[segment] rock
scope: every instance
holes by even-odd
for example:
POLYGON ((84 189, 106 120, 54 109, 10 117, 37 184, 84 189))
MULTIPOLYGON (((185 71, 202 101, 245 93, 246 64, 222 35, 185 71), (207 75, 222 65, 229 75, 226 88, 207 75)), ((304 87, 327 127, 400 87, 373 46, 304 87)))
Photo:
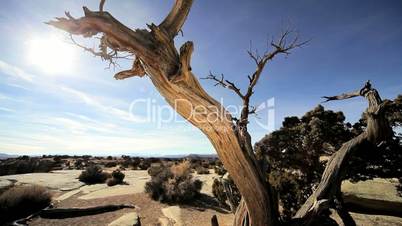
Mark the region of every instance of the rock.
POLYGON ((164 208, 162 209, 162 213, 172 222, 174 226, 182 226, 184 225, 181 218, 181 210, 179 206, 172 206, 170 207, 164 208))
POLYGON ((13 183, 13 182, 9 180, 0 180, 0 191, 4 189, 6 189, 14 184, 13 183))
POLYGON ((135 212, 131 213, 129 213, 122 216, 109 224, 108 226, 141 226, 140 220, 138 214, 135 212))
POLYGON ((166 217, 162 217, 157 220, 159 220, 159 224, 157 225, 164 226, 174 226, 174 222, 170 219, 166 217))
POLYGON ((344 181, 342 184, 342 191, 345 196, 351 196, 363 199, 385 201, 389 202, 402 203, 402 198, 398 194, 396 186, 400 183, 397 181, 390 179, 384 179, 376 178, 372 180, 361 181, 356 183, 352 183, 348 181, 344 181))
POLYGON ((74 195, 80 192, 80 189, 78 189, 65 193, 64 194, 59 196, 54 199, 57 201, 62 201, 69 198, 74 195))
POLYGON ((76 179, 81 172, 82 171, 76 170, 72 170, 68 171, 54 171, 50 173, 38 173, 22 174, 14 175, 0 176, 0 181, 7 180, 15 180, 19 182, 17 183, 24 184, 35 184, 50 188, 54 190, 58 190, 66 188, 71 189, 75 189, 80 187, 84 184, 76 179))
MULTIPOLYGON (((100 186, 98 186, 99 189, 89 192, 88 193, 84 195, 79 197, 79 199, 89 200, 90 199, 104 198, 109 197, 123 195, 127 195, 139 193, 143 192, 144 187, 135 186, 129 185, 118 185, 111 187, 104 185, 104 187, 100 186)), ((86 187, 85 185, 83 188, 86 187)))

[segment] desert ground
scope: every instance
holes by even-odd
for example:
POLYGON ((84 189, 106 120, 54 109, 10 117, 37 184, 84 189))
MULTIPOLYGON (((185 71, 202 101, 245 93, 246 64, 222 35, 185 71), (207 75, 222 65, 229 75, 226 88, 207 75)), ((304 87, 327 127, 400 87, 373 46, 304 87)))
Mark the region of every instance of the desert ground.
MULTIPOLYGON (((210 226, 211 216, 217 215, 220 225, 231 225, 233 214, 216 206, 211 206, 206 202, 198 201, 191 205, 176 205, 170 206, 151 199, 144 191, 144 184, 151 179, 146 170, 128 170, 124 171, 127 184, 110 187, 105 184, 86 185, 76 179, 82 170, 60 170, 47 173, 38 173, 2 176, 0 178, 0 186, 6 186, 12 183, 16 185, 23 184, 38 184, 49 188, 53 194, 55 207, 87 207, 110 204, 134 204, 136 209, 126 209, 95 215, 62 219, 49 219, 35 218, 28 224, 36 226, 53 226, 82 225, 117 226, 132 225, 139 215, 142 225, 187 226, 185 225, 210 226)), ((382 200, 395 203, 395 208, 402 208, 402 198, 398 196, 395 187, 396 180, 373 179, 355 184, 347 181, 343 183, 342 190, 346 196, 369 200, 382 200)), ((389 225, 393 226, 402 225, 401 219, 396 217, 357 214, 351 213, 358 225, 389 225)), ((211 172, 211 174, 203 175, 194 174, 195 178, 203 182, 201 193, 207 197, 212 197, 212 187, 213 179, 219 176, 211 172)), ((336 220, 341 223, 335 215, 336 220)))
MULTIPOLYGON (((126 175, 125 179, 126 185, 118 185, 110 187, 105 184, 86 185, 77 179, 82 170, 61 170, 48 173, 36 173, 4 176, 0 177, 0 185, 4 186, 10 183, 21 184, 37 184, 50 188, 54 195, 54 202, 56 207, 86 207, 110 204, 132 204, 137 207, 134 209, 124 209, 112 212, 89 216, 63 219, 45 219, 37 218, 31 221, 29 225, 80 225, 84 226, 93 225, 133 225, 134 220, 139 216, 143 225, 193 225, 195 221, 199 226, 210 225, 210 220, 213 215, 217 215, 219 222, 223 225, 230 225, 234 216, 226 210, 213 206, 209 206, 205 203, 201 202, 197 203, 192 206, 188 205, 184 206, 170 206, 151 199, 144 191, 145 183, 151 179, 146 170, 129 170, 123 171, 126 175)), ((202 194, 207 196, 212 197, 212 187, 213 179, 218 176, 212 173, 207 175, 194 175, 195 179, 200 179, 203 183, 202 194)))

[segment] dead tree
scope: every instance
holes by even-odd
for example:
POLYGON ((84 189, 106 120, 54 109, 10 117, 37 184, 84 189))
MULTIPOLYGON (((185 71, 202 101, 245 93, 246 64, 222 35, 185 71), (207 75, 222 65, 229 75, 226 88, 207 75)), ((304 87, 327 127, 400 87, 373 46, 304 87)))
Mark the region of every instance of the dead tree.
MULTIPOLYGON (((76 18, 67 13, 65 18, 58 18, 47 23, 53 26, 66 31, 72 35, 79 35, 87 37, 101 36, 101 46, 105 46, 112 51, 132 53, 136 56, 132 69, 115 74, 115 79, 124 79, 130 77, 148 75, 156 88, 171 106, 175 106, 176 111, 205 134, 213 145, 225 167, 232 176, 242 195, 247 206, 249 218, 253 225, 278 225, 277 202, 272 197, 264 176, 253 154, 250 136, 247 130, 248 117, 252 111, 249 104, 255 86, 267 62, 273 59, 278 54, 288 54, 290 50, 301 45, 297 39, 288 41, 289 32, 285 32, 277 42, 272 42, 273 51, 260 56, 249 53, 255 62, 257 69, 249 78, 249 88, 245 94, 241 94, 237 87, 229 82, 221 81, 229 88, 236 91, 243 101, 243 109, 240 117, 237 121, 223 108, 221 104, 204 91, 197 79, 192 73, 190 63, 193 50, 193 42, 187 42, 177 51, 174 45, 174 38, 182 28, 193 2, 192 0, 176 0, 174 6, 171 11, 161 24, 157 25, 153 24, 148 25, 149 30, 141 29, 132 30, 121 23, 109 13, 103 10, 103 0, 100 6, 100 11, 92 11, 84 7, 84 17, 76 18), (195 109, 203 109, 202 114, 194 114, 195 109)), ((103 50, 105 60, 110 58, 110 54, 103 50)))
MULTIPOLYGON (((47 23, 53 26, 66 31, 72 35, 79 35, 85 37, 100 37, 100 51, 83 47, 88 51, 113 64, 118 57, 120 52, 135 56, 132 69, 126 70, 115 75, 115 79, 123 79, 135 76, 139 77, 148 76, 157 90, 176 111, 189 122, 201 130, 208 138, 214 147, 220 159, 232 177, 242 196, 242 200, 236 212, 234 225, 272 226, 281 225, 278 209, 277 198, 255 158, 251 141, 251 137, 247 129, 250 115, 257 110, 249 105, 254 89, 267 63, 280 54, 288 55, 292 49, 302 46, 306 42, 300 42, 297 37, 292 38, 292 32, 288 31, 283 32, 279 39, 269 43, 270 49, 260 56, 257 52, 249 51, 249 55, 257 68, 248 78, 248 88, 243 93, 237 85, 221 76, 210 75, 206 78, 213 80, 216 84, 232 90, 242 101, 242 109, 239 118, 234 117, 204 90, 196 77, 192 72, 191 63, 191 57, 193 50, 193 43, 188 41, 177 50, 174 44, 174 39, 181 30, 194 0, 176 0, 172 9, 165 19, 158 25, 153 24, 148 25, 148 29, 131 29, 124 25, 103 9, 105 1, 101 0, 99 11, 92 11, 84 7, 84 16, 80 18, 74 18, 67 11, 64 18, 58 18, 47 23)), ((360 92, 351 96, 363 95, 369 100, 369 113, 373 115, 369 122, 368 130, 364 134, 349 142, 334 156, 328 166, 319 189, 313 195, 301 209, 294 220, 295 224, 302 222, 309 223, 325 208, 332 202, 339 193, 337 187, 340 183, 344 162, 356 148, 364 143, 377 144, 391 135, 386 121, 382 117, 381 100, 376 91, 369 86, 365 86, 360 92)), ((331 97, 327 99, 343 99, 350 96, 344 96, 339 98, 331 97)))
POLYGON ((388 102, 383 102, 377 90, 372 87, 368 80, 363 88, 354 92, 346 93, 336 96, 324 96, 326 102, 334 100, 341 100, 361 96, 368 100, 368 107, 366 111, 367 119, 367 128, 363 133, 347 142, 343 144, 341 148, 331 156, 324 171, 320 182, 317 188, 295 215, 295 218, 302 219, 304 225, 309 225, 324 211, 330 208, 337 210, 345 225, 355 225, 353 218, 349 215, 348 211, 344 207, 341 191, 341 183, 347 169, 347 163, 350 158, 358 153, 360 154, 372 150, 376 151, 378 147, 392 140, 394 133, 385 115, 385 109, 388 102))

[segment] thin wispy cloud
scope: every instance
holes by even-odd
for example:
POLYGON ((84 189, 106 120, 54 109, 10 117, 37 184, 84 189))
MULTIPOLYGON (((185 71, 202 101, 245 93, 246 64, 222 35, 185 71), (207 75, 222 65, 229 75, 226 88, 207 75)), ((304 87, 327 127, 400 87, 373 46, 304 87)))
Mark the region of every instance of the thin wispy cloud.
MULTIPOLYGON (((130 114, 128 108, 125 110, 103 104, 95 97, 81 91, 72 88, 61 86, 61 90, 76 97, 77 98, 82 101, 89 106, 94 107, 96 111, 97 110, 121 119, 137 123, 146 122, 146 117, 130 114)), ((128 102, 125 106, 129 106, 128 102)))
MULTIPOLYGON (((23 88, 29 92, 35 91, 58 98, 64 104, 78 104, 80 108, 70 108, 68 112, 55 110, 50 112, 21 111, 17 112, 7 107, 1 107, 0 111, 7 112, 16 125, 16 131, 0 131, 4 136, 0 137, 0 152, 9 152, 17 154, 40 154, 44 152, 49 153, 79 153, 85 149, 85 153, 102 154, 130 154, 151 155, 158 151, 168 151, 165 153, 184 153, 188 150, 184 147, 198 146, 191 152, 201 152, 208 143, 206 139, 194 140, 194 136, 202 137, 200 132, 192 129, 190 135, 188 128, 182 125, 170 125, 168 129, 156 129, 156 126, 145 123, 148 119, 144 116, 130 113, 129 109, 130 103, 120 99, 96 95, 74 88, 56 80, 49 80, 44 77, 29 73, 19 67, 1 61, 1 72, 12 78, 12 87, 23 88), (145 132, 134 125, 143 125, 149 128, 145 132), (84 108, 90 115, 80 113, 84 108), (171 129, 176 130, 174 134, 170 133, 171 129), (23 119, 16 114, 24 115, 23 119)), ((6 100, 12 102, 16 102, 20 99, 7 94, 0 94, 0 100, 6 100)), ((41 101, 37 102, 33 99, 20 104, 21 106, 32 105, 41 105, 41 101)), ((6 122, 0 123, 3 129, 12 126, 6 122)))
POLYGON ((33 82, 34 75, 27 73, 23 70, 15 66, 9 64, 1 60, 0 61, 0 71, 3 73, 18 79, 21 79, 28 82, 33 82))
POLYGON ((0 111, 11 113, 15 113, 16 111, 12 109, 3 107, 0 107, 0 111))

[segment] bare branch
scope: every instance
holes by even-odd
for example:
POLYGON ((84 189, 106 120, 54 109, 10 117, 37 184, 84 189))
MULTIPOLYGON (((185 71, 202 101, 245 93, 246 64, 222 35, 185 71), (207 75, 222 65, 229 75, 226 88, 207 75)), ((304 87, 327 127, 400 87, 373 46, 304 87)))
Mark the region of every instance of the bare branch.
POLYGON ((106 0, 101 0, 99 6, 99 11, 102 12, 103 12, 104 6, 106 0))
POLYGON ((182 27, 188 15, 192 5, 193 1, 194 0, 175 0, 175 4, 168 15, 164 20, 158 27, 163 28, 170 38, 172 39, 178 34, 182 27))
POLYGON ((366 91, 372 90, 371 84, 369 79, 363 87, 359 90, 348 93, 344 93, 336 96, 325 96, 321 97, 326 99, 326 100, 322 102, 328 102, 334 100, 341 100, 348 99, 359 96, 363 96, 368 92, 366 91))
POLYGON ((342 100, 351 98, 355 97, 360 96, 360 91, 353 91, 355 92, 346 93, 340 94, 342 95, 332 96, 325 96, 321 97, 326 99, 326 100, 322 102, 328 102, 334 100, 342 100))
POLYGON ((132 54, 122 56, 118 54, 117 50, 112 50, 108 52, 107 47, 108 47, 104 40, 107 40, 103 38, 101 38, 101 42, 99 46, 100 50, 101 51, 96 51, 95 48, 90 48, 82 45, 75 41, 75 40, 71 34, 70 33, 70 38, 73 44, 83 49, 84 50, 89 52, 95 56, 101 57, 102 60, 110 62, 109 63, 109 68, 112 64, 114 67, 118 66, 117 62, 114 60, 119 59, 130 59, 129 57, 134 55, 132 54))
POLYGON ((241 99, 244 99, 244 95, 241 92, 241 91, 234 83, 224 79, 224 75, 222 73, 219 79, 216 75, 213 75, 210 71, 210 73, 207 77, 203 78, 200 79, 211 80, 212 80, 216 82, 214 85, 217 86, 221 86, 225 88, 227 88, 234 91, 241 99))
POLYGON ((103 33, 108 42, 108 47, 115 50, 131 52, 144 57, 151 58, 155 57, 154 53, 150 50, 152 45, 152 39, 150 33, 145 30, 136 30, 134 31, 124 25, 117 20, 108 12, 94 12, 83 6, 85 16, 77 19, 73 17, 67 12, 65 14, 67 18, 61 18, 59 17, 52 21, 47 22, 47 24, 66 31, 73 35, 80 35, 84 37, 92 37, 100 33, 103 33))

